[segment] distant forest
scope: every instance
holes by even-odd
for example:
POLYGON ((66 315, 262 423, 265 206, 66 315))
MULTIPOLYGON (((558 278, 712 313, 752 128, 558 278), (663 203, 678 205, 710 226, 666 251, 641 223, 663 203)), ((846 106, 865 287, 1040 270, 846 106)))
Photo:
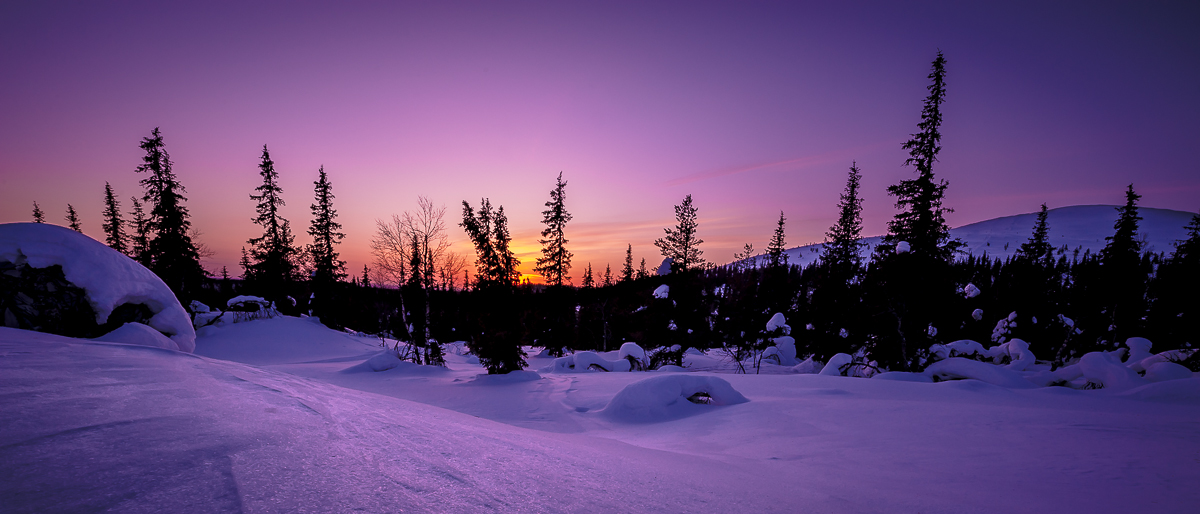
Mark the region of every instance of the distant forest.
MULTIPOLYGON (((251 193, 262 233, 243 246, 240 273, 206 271, 199 262, 206 252, 192 228, 184 194, 158 128, 141 141, 143 196, 130 198, 128 215, 110 185, 105 186, 104 230, 107 244, 156 272, 189 310, 193 301, 222 308, 234 295, 255 295, 271 300, 282 314, 318 316, 325 325, 405 342, 402 357, 423 364, 444 365, 440 344, 463 340, 492 374, 524 368, 523 346, 537 346, 557 355, 570 350, 613 350, 630 340, 649 350, 653 366, 681 363, 686 348, 723 349, 736 360, 759 359, 782 329, 767 330, 767 321, 777 312, 786 316, 800 356, 823 361, 838 353, 850 354, 860 364, 891 370, 919 370, 937 358, 928 348, 960 339, 1000 343, 1019 337, 1041 360, 1060 366, 1087 352, 1118 349, 1129 336, 1149 337, 1160 348, 1193 348, 1200 322, 1200 213, 1194 217, 1171 254, 1146 252, 1139 236, 1138 194, 1130 184, 1124 205, 1114 211, 1114 230, 1102 252, 1066 255, 1050 246, 1045 204, 1020 251, 1004 260, 965 254, 944 220, 947 182, 935 176, 945 95, 946 61, 940 52, 934 61, 917 131, 903 146, 915 175, 887 188, 898 209, 882 241, 868 258, 862 257, 860 169, 851 164, 835 224, 828 230, 820 258, 805 267, 787 262, 785 216, 781 211, 773 238, 761 255, 748 244, 732 264, 717 266, 704 259, 695 203, 689 194, 675 208, 677 222, 655 243, 669 264, 669 274, 647 270, 645 258, 635 265, 630 249, 621 268, 592 269, 571 263, 567 183, 559 173, 543 212, 542 255, 535 264, 546 284, 521 283, 503 206, 463 201, 456 225, 468 235, 476 251, 473 274, 466 259, 448 252, 446 211, 422 197, 417 210, 379 223, 372 244, 374 267, 348 271, 337 250, 344 233, 337 220, 332 183, 322 167, 315 183, 309 246, 296 245, 291 224, 279 214, 284 202, 270 153, 264 145, 259 168, 263 183, 251 193)), ((79 214, 68 204, 67 224, 80 231, 79 214)), ((34 202, 33 221, 45 223, 45 212, 34 202)), ((1200 372, 1195 351, 1185 364, 1200 372)))

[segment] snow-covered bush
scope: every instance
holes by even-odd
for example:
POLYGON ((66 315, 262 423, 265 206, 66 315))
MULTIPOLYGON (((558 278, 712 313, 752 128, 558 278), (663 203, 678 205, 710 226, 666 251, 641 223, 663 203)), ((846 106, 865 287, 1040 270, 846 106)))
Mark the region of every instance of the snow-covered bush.
POLYGON ((595 371, 611 372, 616 371, 628 371, 632 370, 631 361, 623 358, 616 361, 608 360, 591 351, 581 351, 573 354, 555 359, 551 365, 549 371, 559 373, 565 373, 595 371))
POLYGON ((4 292, 17 298, 16 304, 3 307, 4 323, 33 329, 34 325, 22 326, 22 320, 50 320, 63 314, 52 305, 60 302, 55 298, 66 294, 60 286, 42 290, 44 302, 34 301, 34 297, 19 290, 30 283, 26 274, 41 276, 60 273, 66 284, 83 291, 83 297, 92 311, 90 322, 96 324, 98 331, 115 329, 130 321, 139 321, 161 333, 173 342, 178 350, 189 352, 195 349, 195 332, 187 312, 164 282, 152 272, 128 257, 87 236, 66 228, 47 224, 29 223, 0 224, 0 266, 4 267, 4 292))
POLYGON ((649 367, 649 360, 645 351, 636 342, 624 342, 620 348, 618 353, 618 357, 629 361, 632 369, 636 371, 646 371, 649 367))
POLYGON ((280 315, 274 304, 260 297, 254 296, 241 295, 230 299, 227 303, 228 308, 233 317, 233 323, 272 318, 280 315))

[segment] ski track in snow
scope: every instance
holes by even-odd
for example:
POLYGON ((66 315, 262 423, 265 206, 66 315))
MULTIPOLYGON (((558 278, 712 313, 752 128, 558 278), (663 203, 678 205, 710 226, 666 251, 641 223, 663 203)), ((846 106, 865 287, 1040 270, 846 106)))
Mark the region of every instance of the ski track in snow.
MULTIPOLYGON (((811 375, 718 375, 750 400, 746 403, 699 408, 696 415, 658 423, 626 423, 603 417, 600 411, 627 385, 663 372, 542 374, 542 379, 520 382, 476 380, 483 369, 459 355, 447 355, 448 370, 403 365, 383 372, 345 371, 381 351, 377 341, 331 331, 307 319, 279 318, 201 330, 195 355, 138 346, 91 342, 0 327, 0 509, 7 512, 145 511, 264 512, 658 512, 1192 512, 1200 496, 1200 377, 1175 382, 1186 393, 1175 400, 1147 389, 1142 400, 1109 392, 1049 388, 1013 390, 971 380, 931 384, 811 375)), ((708 368, 729 367, 716 357, 688 356, 708 368)), ((529 357, 531 371, 549 365, 553 359, 529 357)))

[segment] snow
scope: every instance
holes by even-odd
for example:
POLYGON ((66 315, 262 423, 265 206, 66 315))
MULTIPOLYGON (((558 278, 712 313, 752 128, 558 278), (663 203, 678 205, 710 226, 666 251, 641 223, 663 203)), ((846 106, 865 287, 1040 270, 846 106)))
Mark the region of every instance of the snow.
POLYGON ((786 319, 782 313, 775 313, 768 321, 765 327, 766 332, 772 332, 781 329, 783 330, 783 335, 789 335, 791 329, 786 323, 786 319))
POLYGON ((1111 390, 1126 390, 1147 384, 1146 380, 1135 371, 1118 363, 1114 363, 1113 359, 1101 352, 1091 352, 1083 356, 1078 363, 1084 378, 1089 382, 1111 390))
POLYGON ((649 366, 649 360, 644 349, 634 342, 624 342, 620 348, 618 354, 618 359, 625 359, 632 358, 640 363, 642 370, 649 366))
POLYGON ((180 351, 193 352, 195 345, 195 332, 187 312, 169 288, 152 272, 132 259, 83 234, 56 225, 33 223, 0 224, 0 260, 16 263, 24 261, 32 268, 44 268, 60 264, 67 281, 85 290, 89 302, 97 315, 97 323, 104 324, 114 309, 128 303, 146 305, 153 315, 148 321, 149 326, 169 337, 180 351))
POLYGON ((125 324, 106 334, 94 339, 95 341, 110 342, 146 346, 178 351, 181 349, 174 340, 168 338, 160 332, 144 324, 132 322, 125 324))
POLYGON ((963 289, 963 293, 966 298, 973 298, 981 294, 981 290, 976 286, 972 283, 968 283, 963 289))
POLYGON ((271 303, 261 297, 245 295, 239 295, 227 301, 227 307, 232 308, 240 304, 256 304, 262 308, 267 308, 271 303))
POLYGON ((841 376, 842 372, 841 367, 852 362, 854 357, 844 353, 838 353, 831 357, 824 367, 821 370, 819 374, 829 376, 841 376))
POLYGON ((1025 389, 1035 387, 1034 383, 1028 380, 1019 372, 1003 367, 987 363, 959 357, 954 357, 933 363, 925 369, 924 374, 941 380, 972 379, 994 385, 1012 389, 1025 389))
POLYGON ((709 410, 714 406, 734 405, 750 401, 731 386, 727 381, 717 377, 674 374, 645 379, 628 385, 615 395, 602 412, 608 418, 625 422, 644 423, 665 421, 702 413, 709 410), (688 399, 697 394, 705 394, 711 399, 711 404, 695 403, 688 399))
POLYGON ((1171 362, 1158 362, 1150 365, 1145 371, 1145 379, 1151 382, 1160 382, 1170 380, 1177 380, 1191 378, 1193 374, 1190 369, 1177 363, 1171 362))
POLYGON ((901 241, 896 244, 895 249, 895 253, 900 254, 906 253, 910 252, 910 244, 906 241, 901 241))
POLYGON ((1150 350, 1152 346, 1152 342, 1145 338, 1139 337, 1134 337, 1127 339, 1126 344, 1130 352, 1126 362, 1129 367, 1135 371, 1140 372, 1145 369, 1141 363, 1144 360, 1152 356, 1150 350))
POLYGON ((654 290, 652 294, 654 298, 663 299, 668 298, 669 292, 669 286, 665 284, 659 286, 654 290))
MULTIPOLYGON (((1186 513, 1200 501, 1195 457, 1200 447, 1200 376, 1153 382, 1124 390, 1041 387, 1028 377, 1050 372, 1039 367, 1021 372, 987 362, 955 359, 1024 382, 1008 387, 969 378, 929 384, 932 374, 886 372, 867 379, 801 374, 739 375, 696 370, 720 359, 698 352, 687 354, 688 367, 655 373, 520 373, 490 377, 466 356, 446 351, 447 369, 401 362, 387 371, 348 371, 385 352, 378 339, 348 335, 304 319, 284 317, 207 328, 198 336, 195 355, 0 328, 0 495, 8 512, 130 511, 525 512, 1030 512, 1145 512, 1186 513), (713 403, 693 404, 684 393, 706 391, 713 403), (682 382, 646 383, 647 378, 677 379, 682 382)), ((530 349, 530 370, 550 366, 555 360, 530 349)), ((593 353, 597 358, 619 362, 618 351, 593 353)), ((1108 365, 1130 370, 1107 354, 1095 354, 1108 365)))

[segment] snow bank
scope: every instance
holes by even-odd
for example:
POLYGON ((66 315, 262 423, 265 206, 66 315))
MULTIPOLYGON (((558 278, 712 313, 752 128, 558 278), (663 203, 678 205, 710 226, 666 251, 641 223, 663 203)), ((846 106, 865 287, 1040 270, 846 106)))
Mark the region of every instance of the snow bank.
POLYGON ((154 347, 178 351, 180 348, 174 340, 168 338, 160 332, 144 324, 133 322, 127 323, 112 331, 93 340, 98 341, 120 343, 154 347))
POLYGON ((910 382, 920 382, 927 383, 932 382, 931 376, 918 373, 902 372, 897 371, 893 372, 885 372, 877 374, 871 377, 873 379, 910 382))
POLYGON ((479 374, 473 379, 467 382, 468 384, 483 385, 501 385, 528 382, 540 380, 542 377, 537 372, 526 370, 518 370, 503 374, 479 374))
POLYGON ((718 377, 678 374, 653 377, 630 384, 617 393, 603 410, 603 415, 612 419, 626 422, 645 423, 676 419, 701 412, 711 405, 732 405, 750 401, 725 381, 718 377))
POLYGON ((1145 371, 1145 379, 1154 382, 1160 382, 1170 380, 1186 379, 1192 377, 1192 371, 1186 367, 1177 363, 1171 362, 1158 362, 1150 365, 1145 371))
POLYGON ((149 326, 169 337, 182 352, 193 352, 195 347, 195 333, 188 314, 166 284, 152 272, 128 257, 87 236, 66 228, 48 224, 28 223, 0 224, 0 260, 15 263, 26 263, 33 268, 44 268, 60 264, 67 280, 85 291, 89 302, 97 315, 97 323, 104 324, 114 309, 125 304, 145 304, 153 315, 148 321, 149 326))
POLYGON ((1026 379, 1022 374, 1007 368, 987 363, 964 358, 953 357, 933 363, 925 369, 924 374, 939 380, 973 379, 999 386, 1016 389, 1024 389, 1036 387, 1034 383, 1026 379))

